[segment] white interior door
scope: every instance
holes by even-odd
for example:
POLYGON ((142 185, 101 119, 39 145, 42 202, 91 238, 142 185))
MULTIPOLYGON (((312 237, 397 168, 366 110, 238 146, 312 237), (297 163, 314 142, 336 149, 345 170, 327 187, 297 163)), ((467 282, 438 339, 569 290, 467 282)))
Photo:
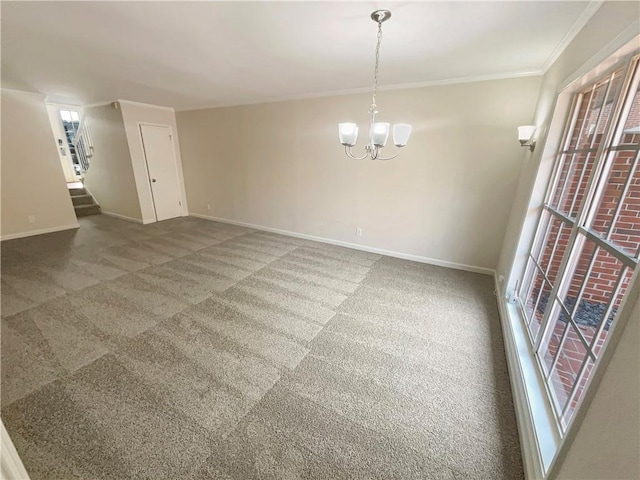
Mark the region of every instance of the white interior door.
POLYGON ((158 221, 181 216, 182 212, 181 199, 179 186, 177 164, 171 131, 168 126, 162 126, 141 124, 140 127, 146 161, 152 193, 156 217, 158 221))

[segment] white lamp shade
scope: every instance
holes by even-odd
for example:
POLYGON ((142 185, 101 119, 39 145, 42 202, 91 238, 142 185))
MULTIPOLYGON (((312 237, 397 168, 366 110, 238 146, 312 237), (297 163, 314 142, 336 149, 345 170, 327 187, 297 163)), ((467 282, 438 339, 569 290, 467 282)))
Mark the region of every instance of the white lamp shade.
POLYGON ((519 126, 518 129, 518 139, 521 141, 529 141, 533 136, 535 132, 536 128, 535 126, 531 125, 527 125, 525 126, 519 126))
POLYGON ((398 147, 404 147, 407 143, 412 130, 412 126, 408 124, 395 124, 393 128, 393 136, 394 144, 398 147))
POLYGON ((353 146, 356 144, 358 135, 358 126, 354 123, 339 123, 339 136, 341 144, 347 146, 353 146))
POLYGON ((384 147, 388 139, 390 128, 390 124, 388 123, 376 122, 371 125, 371 143, 375 146, 380 147, 384 147))

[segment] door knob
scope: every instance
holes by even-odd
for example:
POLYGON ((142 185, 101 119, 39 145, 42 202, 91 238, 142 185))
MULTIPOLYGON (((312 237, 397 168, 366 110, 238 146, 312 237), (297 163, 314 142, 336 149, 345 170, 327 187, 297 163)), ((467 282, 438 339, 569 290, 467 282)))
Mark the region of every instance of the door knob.
POLYGON ((152 179, 152 182, 155 183, 156 183, 156 179, 152 179))

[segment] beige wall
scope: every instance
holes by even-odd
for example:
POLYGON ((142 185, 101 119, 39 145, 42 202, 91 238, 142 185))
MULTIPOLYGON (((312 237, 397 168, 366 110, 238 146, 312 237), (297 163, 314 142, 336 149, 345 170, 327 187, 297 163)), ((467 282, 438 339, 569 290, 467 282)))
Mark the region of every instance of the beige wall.
MULTIPOLYGON (((388 162, 357 161, 346 158, 337 137, 337 124, 342 121, 357 121, 362 127, 357 152, 361 151, 368 129, 366 125, 370 94, 351 95, 214 109, 177 112, 182 148, 186 189, 191 213, 237 221, 448 262, 490 269, 495 267, 513 195, 524 154, 517 141, 516 126, 531 122, 540 83, 539 76, 424 88, 379 92, 379 121, 413 123, 414 131, 408 145, 397 159, 388 162), (362 228, 362 237, 356 237, 356 227, 362 228)), ((392 144, 385 153, 395 150, 392 144)))
POLYGON ((173 109, 137 103, 124 100, 119 100, 127 138, 133 170, 143 222, 148 223, 156 221, 153 199, 150 186, 139 126, 142 123, 169 126, 173 133, 173 138, 178 174, 178 182, 182 200, 183 216, 188 214, 187 201, 184 184, 180 147, 176 122, 176 115, 173 109))
MULTIPOLYGON (((543 80, 535 116, 535 122, 540 133, 538 148, 525 163, 520 175, 497 269, 497 274, 503 274, 509 279, 507 288, 511 290, 520 274, 538 216, 559 136, 556 125, 563 122, 562 114, 568 107, 568 95, 561 95, 556 106, 559 90, 600 63, 639 33, 638 22, 640 11, 636 2, 605 2, 545 75, 543 80), (558 111, 560 117, 551 122, 554 110, 558 111), (549 136, 546 147, 547 131, 549 136)), ((613 358, 604 371, 597 372, 596 377, 602 377, 600 382, 593 382, 596 390, 586 394, 586 411, 580 412, 551 474, 552 478, 571 479, 640 479, 640 353, 639 346, 640 306, 637 300, 638 285, 636 280, 635 294, 627 303, 626 312, 632 309, 631 317, 616 348, 606 353, 613 358)))
POLYGON ((94 154, 90 161, 90 166, 85 177, 85 185, 100 205, 103 212, 139 221, 143 221, 135 182, 130 153, 121 110, 113 108, 112 104, 84 109, 92 137, 94 146, 94 154))
POLYGON ((640 304, 636 295, 640 292, 640 285, 637 281, 633 301, 634 306, 629 319, 588 410, 564 461, 560 462, 558 474, 554 478, 565 480, 640 479, 640 304))
POLYGON ((39 95, 2 89, 1 94, 1 222, 0 233, 3 239, 78 227, 77 222, 54 141, 44 97, 39 95), (29 222, 29 216, 34 217, 34 222, 29 222))

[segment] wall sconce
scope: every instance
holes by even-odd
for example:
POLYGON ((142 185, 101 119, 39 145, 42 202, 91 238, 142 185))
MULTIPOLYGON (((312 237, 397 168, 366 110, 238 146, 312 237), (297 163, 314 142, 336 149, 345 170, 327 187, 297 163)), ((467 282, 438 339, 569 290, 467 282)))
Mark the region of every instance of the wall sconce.
POLYGON ((529 147, 530 151, 533 152, 535 147, 536 141, 532 139, 536 131, 536 127, 532 125, 528 125, 524 126, 518 126, 518 136, 520 143, 522 147, 529 147))

